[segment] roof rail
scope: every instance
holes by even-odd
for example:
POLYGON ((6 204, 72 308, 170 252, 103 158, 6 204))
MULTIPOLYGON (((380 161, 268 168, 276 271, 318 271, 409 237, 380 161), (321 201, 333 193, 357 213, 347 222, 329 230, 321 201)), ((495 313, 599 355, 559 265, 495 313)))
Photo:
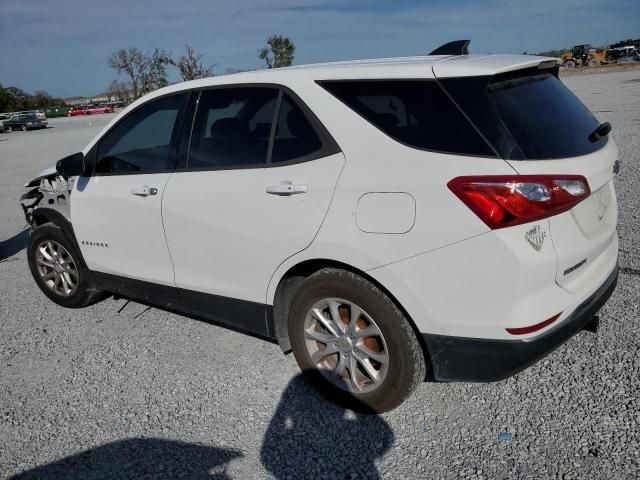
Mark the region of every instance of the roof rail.
POLYGON ((469 55, 468 48, 471 40, 455 40, 447 43, 437 48, 428 54, 430 55, 469 55))

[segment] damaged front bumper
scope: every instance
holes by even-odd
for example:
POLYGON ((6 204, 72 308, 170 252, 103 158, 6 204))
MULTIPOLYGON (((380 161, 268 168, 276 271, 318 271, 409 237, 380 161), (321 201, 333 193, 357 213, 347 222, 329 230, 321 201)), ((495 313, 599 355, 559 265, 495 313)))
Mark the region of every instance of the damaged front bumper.
POLYGON ((47 208, 57 211, 70 221, 70 194, 73 187, 74 178, 66 179, 61 176, 54 169, 50 169, 24 185, 29 190, 20 197, 20 204, 23 210, 26 221, 30 226, 33 222, 34 218, 34 212, 39 208, 47 208))

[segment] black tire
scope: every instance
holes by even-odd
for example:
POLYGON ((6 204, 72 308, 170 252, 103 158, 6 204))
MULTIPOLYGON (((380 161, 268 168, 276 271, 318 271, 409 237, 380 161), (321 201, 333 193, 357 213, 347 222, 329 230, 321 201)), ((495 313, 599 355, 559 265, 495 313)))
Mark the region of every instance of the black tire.
POLYGON ((72 244, 68 241, 65 235, 60 228, 50 222, 43 225, 35 228, 30 233, 27 246, 27 255, 30 271, 37 285, 46 296, 54 302, 62 306, 69 308, 79 308, 87 306, 100 300, 105 296, 102 291, 89 287, 86 269, 82 267, 82 262, 79 261, 79 256, 72 244), (36 251, 43 241, 52 241, 63 247, 71 258, 78 278, 77 285, 75 292, 68 296, 64 296, 57 293, 50 287, 46 284, 38 270, 36 259, 36 251))
POLYGON ((424 353, 413 329, 403 313, 387 295, 372 283, 358 275, 348 271, 332 268, 325 268, 308 277, 300 287, 293 299, 288 320, 289 335, 293 353, 300 368, 306 374, 317 384, 321 392, 333 400, 355 410, 373 412, 382 412, 390 410, 401 404, 426 377, 427 369, 424 353), (339 298, 358 306, 373 320, 383 336, 388 357, 388 369, 382 382, 372 392, 350 392, 332 383, 321 373, 313 362, 305 341, 305 320, 310 309, 325 298, 339 298))
POLYGON ((571 60, 568 60, 564 62, 563 66, 566 68, 575 68, 576 66, 576 65, 575 61, 571 60))

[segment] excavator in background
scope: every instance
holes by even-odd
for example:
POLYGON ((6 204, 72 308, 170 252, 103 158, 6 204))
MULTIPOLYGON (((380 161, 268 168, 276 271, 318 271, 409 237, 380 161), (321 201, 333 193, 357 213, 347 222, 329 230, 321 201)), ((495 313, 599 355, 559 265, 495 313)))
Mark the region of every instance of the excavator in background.
POLYGON ((561 55, 560 60, 560 65, 569 68, 573 68, 581 66, 595 66, 604 63, 608 63, 607 53, 608 49, 606 47, 598 50, 594 48, 589 44, 584 44, 582 45, 576 45, 571 48, 571 50, 561 55))

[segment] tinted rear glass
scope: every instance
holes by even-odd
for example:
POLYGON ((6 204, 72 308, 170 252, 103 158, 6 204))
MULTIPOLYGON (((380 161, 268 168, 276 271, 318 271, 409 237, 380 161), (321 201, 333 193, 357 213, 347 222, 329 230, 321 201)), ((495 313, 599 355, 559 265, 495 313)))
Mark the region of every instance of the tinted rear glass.
POLYGON ((358 80, 356 81, 328 81, 319 83, 325 88, 371 123, 388 135, 401 143, 415 148, 455 154, 485 156, 495 156, 494 152, 434 80, 358 80))
POLYGON ((271 162, 276 163, 289 161, 302 158, 319 151, 322 147, 322 142, 309 121, 301 110, 290 98, 287 94, 284 94, 280 106, 275 133, 271 162))
POLYGON ((553 75, 545 72, 522 77, 495 77, 488 87, 488 95, 499 116, 519 147, 526 159, 547 159, 573 157, 587 154, 599 149, 606 141, 605 137, 593 143, 589 141, 589 136, 599 124, 589 110, 553 75))
POLYGON ((279 90, 272 88, 237 87, 206 90, 201 93, 192 135, 188 164, 189 168, 214 168, 219 169, 262 165, 266 164, 270 135, 279 90))

